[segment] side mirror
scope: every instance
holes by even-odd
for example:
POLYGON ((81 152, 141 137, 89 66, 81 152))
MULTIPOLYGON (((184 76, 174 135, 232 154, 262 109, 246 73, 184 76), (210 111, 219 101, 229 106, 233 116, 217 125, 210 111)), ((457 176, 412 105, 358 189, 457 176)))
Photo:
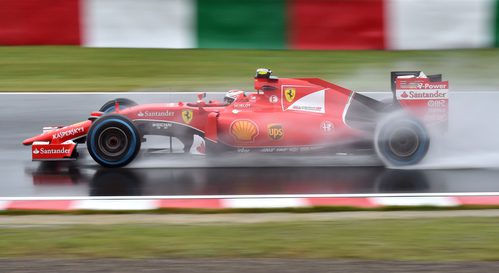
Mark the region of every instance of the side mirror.
POLYGON ((198 108, 200 112, 205 112, 204 106, 205 107, 206 106, 206 102, 203 100, 198 100, 197 103, 198 108))
POLYGON ((200 92, 197 94, 198 100, 204 100, 202 99, 206 98, 206 92, 200 92))

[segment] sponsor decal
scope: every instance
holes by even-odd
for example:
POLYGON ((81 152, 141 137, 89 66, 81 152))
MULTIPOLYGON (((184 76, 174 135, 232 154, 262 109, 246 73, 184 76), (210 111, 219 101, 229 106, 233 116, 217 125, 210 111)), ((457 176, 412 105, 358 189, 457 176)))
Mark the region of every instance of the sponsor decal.
POLYGON ((397 91, 397 98, 400 99, 412 100, 427 99, 447 99, 447 94, 448 94, 447 90, 401 90, 397 91))
POLYGON ((159 130, 166 130, 172 127, 174 125, 171 123, 161 122, 163 123, 152 123, 152 127, 159 130))
POLYGON ((269 124, 268 127, 268 133, 269 137, 273 140, 277 140, 281 139, 284 135, 284 131, 283 130, 282 125, 278 124, 269 124))
POLYGON ((313 112, 323 112, 322 109, 324 109, 320 106, 316 106, 298 105, 294 105, 290 108, 293 110, 299 110, 313 112))
POLYGON ((292 102, 294 99, 296 95, 296 90, 293 88, 288 88, 284 89, 284 91, 285 97, 288 102, 292 102))
POLYGON ((320 147, 305 146, 303 147, 266 147, 258 149, 257 151, 263 153, 289 153, 304 152, 308 152, 318 150, 322 148, 320 147))
POLYGON ((236 103, 235 105, 234 103, 234 108, 250 108, 251 106, 251 104, 249 103, 236 103))
POLYGON ((428 107, 433 108, 445 108, 447 105, 447 100, 429 100, 428 103, 428 107))
POLYGON ((327 133, 332 132, 332 131, 334 128, 334 124, 332 122, 328 121, 323 121, 322 123, 321 121, 320 127, 323 131, 327 133))
POLYGON ((239 148, 238 147, 237 152, 242 153, 246 153, 250 152, 250 150, 246 148, 239 148))
POLYGON ((50 149, 40 148, 41 149, 36 148, 33 150, 33 154, 37 155, 40 154, 68 154, 70 151, 70 149, 63 148, 57 149, 53 149, 55 148, 50 149))
POLYGON ((234 138, 236 141, 241 142, 252 142, 258 134, 258 128, 256 124, 252 121, 250 120, 236 120, 231 124, 230 129, 230 133, 234 138))
POLYGON ((275 95, 271 95, 269 98, 269 102, 272 103, 277 103, 279 102, 279 98, 275 95))
POLYGON ((324 89, 309 94, 300 98, 285 109, 288 110, 292 110, 308 112, 319 113, 325 113, 325 91, 328 89, 324 89))
POLYGON ((192 121, 193 117, 193 110, 187 109, 183 110, 182 111, 182 118, 185 123, 188 124, 192 121))
POLYGON ((447 89, 448 87, 447 83, 418 83, 417 86, 418 89, 447 89))
POLYGON ((74 136, 76 135, 84 132, 84 128, 82 127, 78 127, 76 128, 72 128, 68 130, 58 132, 52 136, 53 139, 57 139, 74 136))
POLYGON ((143 111, 145 112, 140 111, 137 115, 139 117, 173 117, 175 114, 175 112, 167 110, 165 111, 143 111))

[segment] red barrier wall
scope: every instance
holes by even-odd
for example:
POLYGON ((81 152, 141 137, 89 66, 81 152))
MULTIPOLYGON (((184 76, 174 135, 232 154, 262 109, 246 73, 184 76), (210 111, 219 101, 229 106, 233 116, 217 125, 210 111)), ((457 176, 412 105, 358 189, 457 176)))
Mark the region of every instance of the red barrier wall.
POLYGON ((80 22, 79 0, 2 0, 0 10, 0 45, 80 45, 80 22))
POLYGON ((296 49, 384 49, 385 43, 385 37, 383 20, 383 0, 338 0, 334 1, 324 0, 290 0, 288 8, 289 40, 291 48, 296 49))

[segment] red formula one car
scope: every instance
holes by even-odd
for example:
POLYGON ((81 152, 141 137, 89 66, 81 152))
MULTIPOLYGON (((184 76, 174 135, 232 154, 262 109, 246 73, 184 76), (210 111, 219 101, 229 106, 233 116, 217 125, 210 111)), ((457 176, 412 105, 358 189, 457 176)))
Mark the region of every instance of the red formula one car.
POLYGON ((229 91, 223 102, 213 101, 205 102, 202 95, 198 95, 198 101, 191 103, 162 103, 138 105, 128 99, 117 99, 106 103, 98 112, 93 112, 88 120, 64 127, 43 128, 45 133, 25 140, 23 144, 32 146, 32 160, 56 160, 75 159, 78 155, 76 148, 77 144, 86 142, 88 152, 96 162, 105 167, 121 167, 131 162, 136 156, 146 135, 159 135, 177 138, 184 144, 183 152, 191 151, 194 138, 201 139, 198 149, 207 155, 230 151, 245 153, 251 152, 272 153, 303 153, 320 152, 324 153, 355 149, 372 149, 387 165, 403 166, 416 164, 424 158, 430 146, 429 128, 445 128, 447 122, 448 82, 441 80, 441 75, 426 76, 420 71, 391 72, 393 99, 387 102, 380 101, 317 78, 279 78, 271 75, 270 69, 258 69, 254 81, 256 92, 247 94, 242 91, 229 91))

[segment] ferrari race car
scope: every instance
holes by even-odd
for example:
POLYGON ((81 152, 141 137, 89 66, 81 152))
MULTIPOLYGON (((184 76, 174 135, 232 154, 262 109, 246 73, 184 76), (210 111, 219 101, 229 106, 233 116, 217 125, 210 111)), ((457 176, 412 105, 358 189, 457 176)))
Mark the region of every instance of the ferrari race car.
POLYGON ((118 99, 107 102, 98 111, 91 113, 88 120, 64 127, 46 127, 41 135, 24 140, 23 145, 32 145, 32 160, 75 160, 78 156, 76 145, 85 143, 89 154, 99 164, 106 167, 123 167, 135 159, 147 135, 157 135, 177 138, 183 145, 183 153, 191 153, 195 137, 200 140, 195 150, 207 156, 229 151, 240 153, 311 153, 315 152, 330 153, 360 149, 373 151, 388 166, 404 166, 416 164, 424 158, 430 146, 430 131, 434 128, 441 129, 446 127, 448 115, 448 82, 441 79, 441 75, 427 76, 419 71, 400 71, 390 73, 393 98, 388 101, 380 101, 317 78, 278 78, 268 69, 258 69, 254 81, 255 92, 249 93, 238 90, 230 90, 223 101, 204 101, 205 94, 200 93, 196 102, 138 104, 127 99, 118 99))

